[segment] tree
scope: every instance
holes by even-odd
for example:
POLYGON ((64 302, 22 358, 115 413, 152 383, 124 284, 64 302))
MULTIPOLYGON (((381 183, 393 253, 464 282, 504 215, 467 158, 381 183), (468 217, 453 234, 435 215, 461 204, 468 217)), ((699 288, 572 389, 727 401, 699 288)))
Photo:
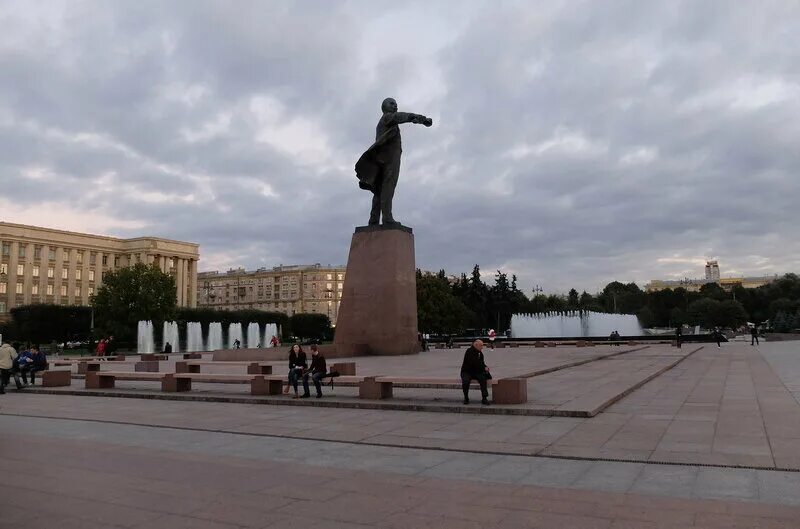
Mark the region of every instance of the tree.
POLYGON ((54 341, 61 342, 73 340, 85 340, 89 338, 91 322, 91 308, 83 306, 65 306, 50 304, 33 304, 13 308, 10 312, 13 319, 16 339, 33 342, 47 342, 54 341))
POLYGON ((325 314, 303 313, 298 313, 293 315, 289 319, 289 325, 293 334, 302 339, 315 339, 320 340, 324 339, 330 334, 331 326, 330 318, 325 314))
POLYGON ((174 277, 163 272, 155 265, 138 264, 112 271, 104 275, 103 283, 91 300, 92 306, 95 310, 95 327, 102 334, 112 334, 120 340, 131 340, 135 338, 138 320, 152 320, 157 329, 163 321, 169 321, 174 317, 176 305, 176 289, 174 277))
POLYGON ((720 301, 727 299, 729 297, 727 293, 719 284, 715 283, 706 283, 700 287, 699 291, 702 296, 720 301))
POLYGON ((573 288, 568 292, 567 303, 568 308, 573 309, 578 309, 579 305, 579 295, 577 291, 573 288))
POLYGON ((688 311, 688 321, 693 325, 699 325, 704 328, 708 329, 717 325, 719 306, 720 302, 707 298, 702 298, 690 303, 688 311))
POLYGON ((469 326, 472 320, 473 316, 464 304, 454 295, 446 278, 437 276, 423 275, 418 270, 417 279, 417 292, 418 326, 420 332, 439 334, 459 333, 469 326))
POLYGON ((747 314, 743 306, 740 302, 731 299, 720 302, 718 308, 718 312, 716 320, 716 325, 723 327, 727 327, 732 329, 736 329, 743 325, 747 320, 747 314))

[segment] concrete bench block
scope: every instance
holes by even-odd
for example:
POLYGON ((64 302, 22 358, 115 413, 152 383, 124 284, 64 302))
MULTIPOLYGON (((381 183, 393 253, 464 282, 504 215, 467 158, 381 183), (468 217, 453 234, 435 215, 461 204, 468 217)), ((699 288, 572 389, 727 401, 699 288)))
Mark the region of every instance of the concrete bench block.
POLYGON ((41 373, 41 387, 52 387, 71 386, 71 371, 67 370, 48 370, 41 373))
POLYGON ((278 395, 282 394, 283 382, 282 380, 265 379, 263 376, 254 376, 251 382, 251 395, 278 395))
POLYGON ((159 372, 159 361, 140 361, 135 363, 135 372, 159 372))
POLYGON ((175 377, 171 374, 165 374, 161 381, 162 385, 162 392, 178 392, 191 391, 191 378, 179 378, 175 377))
POLYGON ((521 404, 527 402, 527 379, 521 378, 498 379, 497 383, 492 385, 492 399, 494 403, 501 404, 521 404))
POLYGON ((363 381, 359 383, 359 398, 375 400, 386 399, 392 398, 393 394, 393 384, 390 382, 376 382, 375 377, 366 377, 363 381))
POLYGON ((272 365, 262 365, 256 362, 250 363, 247 367, 247 374, 263 374, 268 375, 272 374, 272 365))
POLYGON ((88 372, 96 372, 100 370, 100 362, 78 362, 78 374, 85 374, 88 372))
POLYGON ((184 353, 183 355, 183 359, 186 360, 198 360, 202 359, 202 354, 200 353, 184 353))
POLYGON ((339 362, 335 363, 331 366, 331 371, 337 371, 340 375, 345 376, 356 376, 356 362, 339 362))
POLYGON ((85 379, 85 389, 110 389, 115 387, 115 377, 111 376, 102 376, 97 372, 87 372, 85 379))

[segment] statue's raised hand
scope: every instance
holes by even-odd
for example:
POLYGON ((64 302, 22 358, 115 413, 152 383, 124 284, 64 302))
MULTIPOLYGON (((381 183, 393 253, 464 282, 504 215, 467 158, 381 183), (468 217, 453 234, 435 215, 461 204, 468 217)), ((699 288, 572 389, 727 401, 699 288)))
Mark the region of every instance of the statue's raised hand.
POLYGON ((432 126, 433 122, 431 118, 427 118, 421 123, 427 127, 428 127, 432 126))

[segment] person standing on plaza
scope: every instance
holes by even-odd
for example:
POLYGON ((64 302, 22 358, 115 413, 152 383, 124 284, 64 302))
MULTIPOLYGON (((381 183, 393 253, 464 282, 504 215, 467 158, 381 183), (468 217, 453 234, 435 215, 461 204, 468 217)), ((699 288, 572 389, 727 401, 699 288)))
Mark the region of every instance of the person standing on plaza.
POLYGON ((324 356, 320 353, 316 344, 310 346, 312 357, 310 368, 303 376, 304 393, 302 397, 307 398, 310 396, 308 380, 310 375, 311 377, 316 389, 316 398, 322 398, 321 379, 327 375, 327 371, 326 362, 324 356))
POLYGON ((0 394, 5 393, 5 386, 9 383, 11 375, 13 376, 18 390, 22 390, 23 386, 19 378, 17 371, 18 371, 16 361, 18 357, 17 351, 8 343, 3 343, 0 347, 0 394))
POLYGON ((757 325, 753 325, 751 329, 751 346, 757 345, 761 345, 759 343, 759 334, 758 327, 757 325))
POLYGON ((488 337, 490 344, 491 349, 494 349, 494 344, 496 337, 496 331, 493 329, 489 329, 488 336, 488 337))
POLYGON ((488 397, 487 380, 491 378, 489 370, 485 363, 482 351, 484 344, 482 340, 478 339, 465 351, 460 374, 462 382, 462 388, 464 396, 464 404, 467 405, 470 403, 468 394, 470 386, 472 380, 477 380, 481 389, 482 401, 482 405, 489 405, 488 397))
POLYGON ((288 383, 284 391, 284 394, 288 394, 290 386, 294 389, 294 394, 295 398, 299 397, 298 390, 298 384, 299 378, 303 375, 307 368, 307 359, 306 354, 299 344, 294 344, 290 350, 289 355, 289 360, 288 383))
POLYGON ((98 341, 96 348, 96 355, 100 357, 101 357, 105 356, 106 340, 103 338, 98 341))
POLYGON ((676 336, 676 342, 677 348, 681 349, 682 341, 682 325, 679 324, 676 328, 675 334, 676 336))
POLYGON ((712 334, 713 337, 717 344, 718 348, 721 348, 721 342, 723 338, 723 334, 721 330, 719 328, 715 328, 712 334))

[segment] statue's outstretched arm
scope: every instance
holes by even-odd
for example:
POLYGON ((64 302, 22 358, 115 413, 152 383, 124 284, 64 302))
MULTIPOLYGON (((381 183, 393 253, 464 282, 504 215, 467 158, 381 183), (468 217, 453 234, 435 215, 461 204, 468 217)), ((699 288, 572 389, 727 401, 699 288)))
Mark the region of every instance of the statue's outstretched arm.
POLYGON ((389 114, 385 114, 383 118, 387 120, 387 125, 392 124, 413 123, 418 124, 422 124, 429 127, 432 125, 432 119, 420 114, 409 113, 405 112, 396 112, 389 114))

